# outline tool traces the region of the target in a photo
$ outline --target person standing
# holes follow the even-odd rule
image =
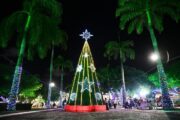
[[[117,106],[117,104],[118,102],[116,98],[115,98],[113,103],[114,107],[115,110]]]
[[[63,104],[63,108],[64,110],[64,106],[65,106],[67,101],[66,98],[63,100],[62,106]]]
[[[106,110],[109,110],[109,107],[107,98],[105,98],[104,102],[105,100]]]
[[[56,103],[54,101],[53,105],[53,108],[56,108]]]

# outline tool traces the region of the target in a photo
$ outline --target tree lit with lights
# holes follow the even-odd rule
[[[119,24],[120,29],[124,30],[127,23],[128,25],[128,33],[132,33],[135,29],[138,34],[139,34],[143,32],[144,25],[147,29],[148,29],[152,43],[154,50],[154,52],[158,54],[159,57],[159,52],[158,45],[154,30],[155,29],[160,32],[162,32],[164,28],[163,27],[163,19],[165,16],[169,16],[174,20],[177,22],[179,19],[179,15],[178,11],[179,7],[179,3],[180,1],[174,0],[162,0],[164,1],[158,0],[135,0],[137,1],[131,0],[127,0],[129,1],[123,0],[119,0],[118,5],[118,7],[116,11],[116,16],[121,18],[120,19],[120,26]],[[162,101],[163,109],[172,109],[173,105],[169,95],[167,84],[167,78],[164,69],[161,59],[157,59],[157,68],[159,75],[159,80],[161,84],[162,96]]]
[[[34,55],[39,54],[40,58],[44,58],[46,55],[48,50],[51,46],[52,40],[56,41],[60,38],[57,36],[62,34],[58,27],[59,21],[58,17],[62,14],[62,11],[59,3],[55,0],[24,0],[23,5],[23,10],[14,12],[8,18],[3,21],[1,26],[0,33],[1,34],[0,39],[0,43],[2,47],[6,47],[9,39],[10,41],[14,35],[15,33],[17,37],[17,44],[19,51],[18,57],[16,65],[14,72],[11,89],[9,95],[9,102],[7,108],[7,110],[16,110],[16,102],[17,96],[19,92],[19,89],[23,67],[23,59],[26,53],[27,59],[32,60]]]
[[[86,40],[84,44],[81,52],[76,70],[73,81],[68,102],[65,108],[66,111],[81,112],[103,111],[107,110],[106,109],[105,105],[103,105],[103,98],[100,89],[100,84],[98,80],[96,72],[96,68],[94,62],[91,52],[90,47],[88,43],[88,38],[89,40],[92,35],[86,30],[79,36],[83,36],[81,37]]]

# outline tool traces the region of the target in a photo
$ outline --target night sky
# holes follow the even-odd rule
[[[124,65],[129,65],[137,68],[146,72],[150,70],[155,64],[150,61],[148,57],[152,50],[152,46],[149,34],[145,28],[143,34],[139,35],[135,33],[128,35],[126,31],[119,31],[118,26],[118,20],[115,16],[115,12],[117,0],[58,0],[62,2],[64,12],[62,17],[63,17],[61,28],[67,32],[69,38],[68,41],[68,49],[66,52],[62,52],[59,47],[55,49],[55,55],[65,55],[69,59],[73,61],[74,68],[77,64],[77,63],[84,41],[79,35],[86,29],[91,32],[94,36],[89,40],[89,42],[94,59],[97,69],[106,65],[108,61],[103,56],[105,42],[106,43],[111,40],[117,40],[119,32],[120,40],[133,40],[135,43],[134,48],[136,53],[136,57],[134,61],[127,61]],[[180,55],[180,49],[178,44],[180,33],[180,23],[178,24],[167,17],[164,21],[164,30],[161,34],[156,31],[156,34],[159,45],[160,52],[162,53],[163,59],[165,62],[166,58],[166,53],[168,50],[169,56],[170,54],[170,59]],[[44,77],[50,76],[48,71],[49,67],[50,55],[50,50],[48,56],[44,60],[36,59],[33,62],[24,60],[24,69],[32,73],[37,73]],[[20,0],[7,0],[0,4],[0,20],[7,16],[14,11],[20,9],[21,5]],[[13,57],[17,55],[16,54],[15,45],[11,44],[9,48],[4,49],[0,49],[1,50],[0,54],[5,56],[15,61],[17,60]],[[110,61],[115,64],[119,64],[119,62]],[[1,64],[4,59],[0,56]]]

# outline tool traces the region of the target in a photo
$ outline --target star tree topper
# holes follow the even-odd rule
[[[87,28],[84,33],[83,31],[82,35],[81,33],[80,36],[87,41],[89,38],[90,40],[90,37],[94,36],[91,34],[89,34],[91,33],[87,31]]]
[[[92,92],[91,85],[95,84],[93,83],[95,82],[89,82],[87,78],[88,77],[86,77],[83,82],[79,82],[77,83],[81,85],[81,92],[85,92],[83,91],[88,90],[90,92]]]

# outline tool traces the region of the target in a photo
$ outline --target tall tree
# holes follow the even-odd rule
[[[70,60],[66,60],[63,56],[59,55],[56,59],[55,57],[54,64],[55,68],[59,70],[57,71],[59,72],[61,77],[60,86],[60,106],[62,106],[62,99],[63,85],[64,78],[65,70],[72,70],[73,68],[72,62]]]
[[[119,26],[123,31],[127,23],[128,25],[128,33],[132,33],[135,29],[138,34],[139,34],[143,32],[143,27],[146,27],[149,31],[152,42],[153,48],[154,48],[154,52],[158,54],[159,56],[159,52],[158,45],[154,30],[155,29],[160,32],[164,31],[163,30],[163,18],[169,16],[174,20],[178,22],[180,14],[179,15],[180,1],[178,0],[130,0],[119,0],[118,3],[118,7],[116,11],[116,17],[119,17]],[[163,104],[163,109],[169,109],[173,108],[172,102],[170,99],[167,86],[166,80],[166,76],[161,59],[158,59],[157,63],[157,67],[159,74],[159,79],[161,83],[162,94]]]
[[[57,26],[60,20],[59,17],[60,16],[62,12],[60,4],[55,0],[23,0],[23,9],[20,11],[15,12],[10,15],[7,19],[2,22],[0,32],[1,36],[0,39],[0,43],[2,47],[6,47],[9,40],[11,40],[15,38],[13,37],[18,37],[17,38],[16,42],[19,49],[19,53],[14,73],[13,82],[12,80],[12,85],[9,97],[9,102],[7,108],[9,110],[15,110],[16,108],[16,98],[18,94],[19,90],[19,87],[22,71],[23,58],[26,50],[27,54],[27,57],[30,59],[34,58],[32,56],[37,52],[42,59],[47,53],[48,48],[50,48],[51,43],[50,45],[51,40],[55,40],[59,39],[57,33],[61,33],[60,32]]]
[[[119,56],[121,68],[122,84],[122,93],[123,91],[122,95],[123,93],[122,99],[123,97],[123,105],[125,104],[126,100],[126,88],[125,84],[124,69],[123,64],[126,60],[127,58],[134,59],[135,55],[135,53],[133,49],[131,48],[134,44],[133,41],[127,40],[129,41],[118,41],[120,42],[114,41],[109,41],[105,46],[105,55],[109,57],[114,57],[115,59]]]

